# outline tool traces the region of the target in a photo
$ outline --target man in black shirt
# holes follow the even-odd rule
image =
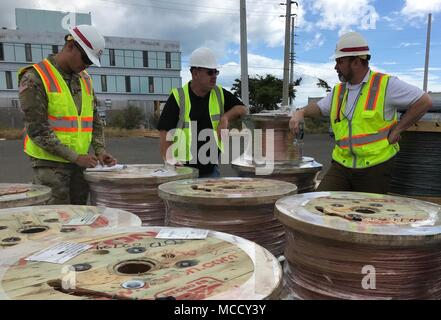
[[[190,71],[193,79],[182,88],[174,88],[166,103],[161,115],[158,126],[160,133],[160,150],[162,158],[169,163],[178,162],[199,169],[199,177],[219,177],[218,159],[219,149],[223,148],[222,144],[221,129],[228,129],[229,122],[247,113],[247,109],[240,100],[231,93],[216,84],[217,76],[219,72],[217,62],[213,52],[209,48],[201,47],[192,52],[190,59]],[[166,152],[173,144],[186,152]],[[176,128],[172,138],[167,139],[167,133]],[[216,155],[210,154],[210,150],[216,150]],[[207,143],[214,147],[206,148]]]

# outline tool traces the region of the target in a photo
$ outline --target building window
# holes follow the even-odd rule
[[[26,61],[31,62],[32,60],[32,55],[31,44],[26,43],[25,46],[25,57]]]
[[[102,92],[107,92],[107,76],[105,75],[101,75],[101,88]]]
[[[126,92],[131,92],[131,87],[130,76],[125,76],[125,82]]]
[[[110,66],[115,66],[115,50],[113,49],[109,49],[109,58]]]
[[[4,59],[4,54],[3,43],[0,43],[0,60],[3,61]]]
[[[58,49],[58,45],[52,45],[52,52],[53,54],[57,54],[59,52]]]
[[[13,89],[12,76],[11,71],[5,71],[6,83],[6,89]]]
[[[149,68],[148,57],[148,51],[143,51],[143,67],[147,68],[148,66]]]
[[[152,77],[148,77],[149,87],[149,93],[154,93],[154,78]]]
[[[166,54],[166,68],[171,68],[171,53],[169,52],[164,53]]]

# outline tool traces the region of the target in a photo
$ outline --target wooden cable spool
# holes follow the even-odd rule
[[[402,133],[402,138],[399,143],[400,145],[400,150],[396,156],[392,174],[390,194],[399,195],[436,203],[441,204],[441,114],[427,113],[420,121],[409,128],[406,132]]]
[[[78,243],[91,244],[91,248],[81,253],[63,264],[24,260],[30,255],[53,245],[54,241],[33,242],[28,246],[21,245],[4,250],[0,258],[0,299],[71,300],[89,299],[146,300],[162,299],[193,300],[211,299],[248,300],[275,299],[280,295],[282,272],[278,260],[265,249],[254,243],[238,237],[222,233],[210,231],[206,239],[198,240],[160,239],[155,238],[160,228],[150,227],[138,227],[96,231],[85,239],[80,237],[69,241]]]
[[[50,206],[38,206],[13,208],[0,210],[0,249],[24,243],[25,242],[51,238],[67,238],[85,234],[95,229],[134,226],[141,226],[141,220],[136,216],[128,212],[120,210],[100,207],[69,205],[52,205]],[[76,218],[87,218],[85,217],[99,215],[91,224],[85,225],[66,225],[70,220]]]
[[[171,226],[188,227],[194,227],[219,231],[237,235],[257,243],[270,251],[276,256],[280,256],[283,252],[285,232],[282,226],[274,216],[273,211],[276,200],[284,196],[295,194],[297,190],[295,185],[281,181],[257,178],[222,178],[218,179],[188,179],[163,184],[159,186],[159,195],[166,203],[166,224]]]
[[[302,148],[297,148],[293,145],[294,137],[289,128],[290,117],[288,113],[275,112],[271,113],[266,113],[250,114],[245,120],[247,124],[252,130],[253,136],[253,142],[255,138],[254,129],[262,129],[262,155],[266,156],[267,152],[266,147],[266,130],[270,129],[274,129],[274,140],[273,144],[274,152],[274,162],[289,162],[292,164],[297,164],[301,162],[302,156]]]
[[[295,166],[289,163],[284,164],[280,163],[275,163],[274,168],[271,174],[265,176],[266,178],[283,181],[295,184],[298,189],[298,193],[314,192],[317,181],[317,178],[322,168],[322,164],[316,162],[313,158],[307,157],[303,157],[302,162]],[[256,170],[260,168],[255,164],[240,159],[232,162],[232,167],[240,177],[258,177]]]
[[[383,195],[349,192],[317,192],[282,198],[276,202],[276,216],[285,225],[287,232],[287,242],[285,253],[287,261],[284,278],[285,286],[297,297],[304,299],[441,299],[441,206],[413,199]]]
[[[251,131],[252,140],[248,142],[244,155],[237,159],[233,160],[232,166],[239,176],[244,177],[258,177],[264,174],[269,178],[288,182],[296,184],[298,188],[298,193],[310,192],[315,190],[315,186],[317,177],[322,168],[321,164],[315,162],[313,158],[303,156],[303,141],[298,145],[294,144],[294,137],[289,128],[289,123],[290,117],[288,113],[279,112],[251,114],[244,119],[247,126]],[[258,155],[267,156],[266,144],[267,132],[270,128],[274,130],[274,142],[273,140],[274,157],[273,161],[266,160],[263,164],[257,161],[254,157]],[[256,137],[258,132],[254,129],[260,129],[262,133],[262,138],[261,145],[257,142]],[[274,168],[270,174],[259,170],[263,167],[272,167]]]
[[[143,225],[154,225],[159,226],[164,225],[165,211],[165,207],[162,199],[158,197],[157,190],[158,185],[167,182],[182,179],[198,177],[197,169],[186,167],[175,168],[175,170],[166,170],[163,165],[155,164],[144,164],[142,165],[128,165],[127,168],[118,171],[106,172],[85,172],[85,179],[90,182],[91,198],[91,203],[95,205],[123,209],[138,215],[141,219]]]
[[[7,208],[27,206],[38,205],[43,205],[50,199],[51,195],[51,190],[48,186],[29,184],[7,183],[0,183],[0,209]]]

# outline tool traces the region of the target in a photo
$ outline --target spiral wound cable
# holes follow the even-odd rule
[[[169,169],[159,164],[141,164],[137,165],[127,165],[121,170],[106,172],[102,172],[86,171],[84,177],[88,181],[90,186],[91,202],[94,205],[122,209],[133,213],[140,217],[143,225],[163,226],[165,218],[165,206],[163,201],[158,195],[158,186],[162,183],[182,179],[195,177],[198,173],[196,169],[185,167],[173,168]]]
[[[391,183],[391,192],[404,195],[425,196],[430,196],[441,197],[441,132],[420,132],[408,131],[402,134],[402,138],[400,142],[400,150],[395,158],[395,165],[393,171]]]
[[[91,203],[94,205],[125,210],[136,214],[142,221],[142,225],[160,226],[164,224],[164,219],[165,207],[163,201],[157,196],[157,185],[118,185],[107,182],[101,182],[100,184],[90,183]]]
[[[296,296],[303,299],[441,299],[441,252],[439,246],[433,246],[409,248],[371,246],[351,244],[319,238],[296,232],[287,231],[287,243],[285,254],[287,261],[285,268],[285,286]]]
[[[209,229],[239,236],[257,243],[265,248],[277,257],[283,254],[283,249],[285,242],[285,232],[283,227],[279,222],[272,214],[274,204],[255,206],[251,204],[245,207],[241,206],[229,206],[218,208],[209,206],[182,204],[170,201],[166,201],[166,225],[177,227],[195,227],[205,229]]]

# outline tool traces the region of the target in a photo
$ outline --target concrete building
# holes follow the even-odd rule
[[[154,113],[158,114],[160,102],[166,101],[172,87],[181,86],[181,58],[180,45],[178,41],[157,40],[147,39],[105,36],[106,48],[101,59],[101,68],[91,66],[87,71],[93,79],[95,92],[99,101],[100,112],[103,116],[110,113],[114,110],[122,109],[130,105],[142,108],[146,116],[146,127],[154,126],[155,118]],[[92,24],[91,14],[71,13],[41,10],[23,9],[16,9],[16,29],[9,29],[1,28],[0,33],[0,127],[22,127],[22,118],[18,106],[17,71],[21,68],[40,61],[49,54],[59,52],[64,44],[64,35],[68,33],[67,28],[72,25],[83,24]]]

